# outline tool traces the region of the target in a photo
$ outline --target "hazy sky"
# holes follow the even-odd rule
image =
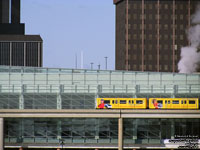
[[[40,34],[43,40],[43,51],[44,67],[48,67],[75,68],[75,56],[77,53],[78,63],[78,68],[80,68],[80,61],[81,51],[83,52],[84,60],[84,68],[90,68],[90,63],[93,62],[94,63],[93,68],[97,70],[97,66],[100,62],[101,66],[101,69],[105,69],[105,56],[108,56],[108,69],[114,70],[115,54],[115,7],[113,4],[113,0],[21,0],[21,22],[25,24],[25,30],[26,34]]]

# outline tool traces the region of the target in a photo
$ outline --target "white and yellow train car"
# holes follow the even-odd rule
[[[97,98],[96,101],[96,108],[98,109],[102,109],[106,108],[111,109],[146,109],[147,107],[147,99],[145,98]]]
[[[199,109],[199,103],[198,98],[149,98],[149,109]]]

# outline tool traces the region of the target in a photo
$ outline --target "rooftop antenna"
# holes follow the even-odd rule
[[[107,56],[103,58],[105,58],[105,68],[107,71],[107,61],[108,57]]]
[[[81,51],[81,69],[83,69],[83,51]]]
[[[77,70],[77,54],[75,54],[75,67]]]
[[[98,68],[99,71],[100,69],[100,65],[101,67],[100,62],[98,66],[97,64]]]
[[[93,70],[93,64],[95,63],[91,62],[90,65],[91,63],[91,70]]]

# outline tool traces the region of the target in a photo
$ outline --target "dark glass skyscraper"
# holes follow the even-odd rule
[[[180,59],[180,51],[181,47],[189,45],[186,34],[186,30],[191,26],[191,17],[195,10],[198,0],[114,0],[114,4],[116,5],[116,69],[119,70],[147,71],[170,72],[178,72],[177,65]]]
[[[0,65],[21,66],[28,66],[41,67],[42,65],[42,44],[43,42],[40,36],[41,35],[25,35],[25,25],[22,23],[20,23],[20,0],[0,0]]]

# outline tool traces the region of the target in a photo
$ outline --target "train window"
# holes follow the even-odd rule
[[[134,100],[132,100],[132,104],[134,104]]]
[[[136,104],[143,104],[143,101],[141,100],[136,100]]]
[[[131,101],[129,99],[129,104],[131,104]]]
[[[116,104],[119,102],[116,100],[115,103]]]
[[[120,104],[126,104],[126,100],[120,100]]]
[[[104,100],[104,104],[110,104],[110,100]]]
[[[113,99],[112,103],[114,104],[115,103]]]
[[[184,103],[186,104],[187,102],[185,99]]]
[[[182,99],[181,104],[183,104],[183,100]]]
[[[174,100],[173,99],[172,104],[179,104],[179,101],[178,100]]]
[[[163,104],[163,101],[161,100],[156,101],[161,104]]]
[[[189,100],[189,104],[195,104],[195,100]]]
[[[167,104],[167,100],[165,100],[165,104]]]
[[[170,104],[170,100],[168,100],[168,104]]]

